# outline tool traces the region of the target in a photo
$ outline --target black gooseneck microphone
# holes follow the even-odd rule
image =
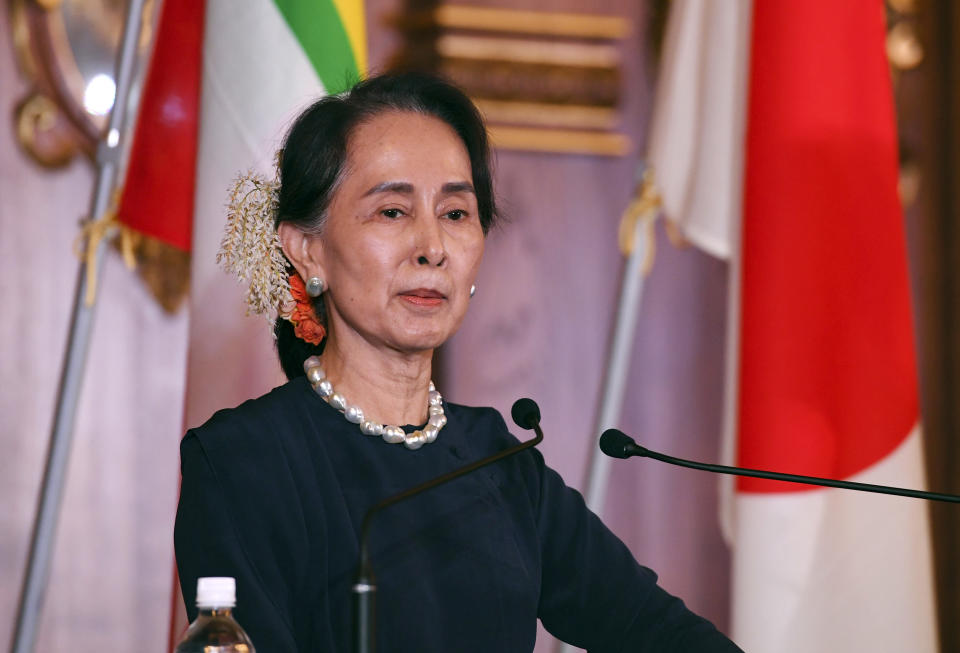
[[[368,540],[369,531],[373,516],[382,510],[397,503],[539,444],[544,437],[540,425],[540,412],[536,403],[528,398],[521,398],[514,403],[511,410],[512,420],[521,428],[535,431],[536,437],[459,468],[384,499],[368,509],[362,522],[360,534],[360,559],[357,576],[353,586],[355,618],[355,652],[360,653],[372,653],[375,649],[375,600],[376,584],[369,557]]]
[[[599,446],[603,453],[614,458],[628,458],[634,456],[649,458],[677,466],[717,473],[820,486],[833,487],[861,491],[947,502],[960,503],[960,496],[912,489],[839,480],[738,467],[697,462],[671,456],[650,450],[637,444],[632,438],[617,429],[610,428],[600,436]]]

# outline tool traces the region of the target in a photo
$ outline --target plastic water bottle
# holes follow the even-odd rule
[[[175,653],[256,653],[248,636],[232,616],[236,596],[235,579],[231,577],[205,577],[198,579],[196,601],[199,612],[197,619],[189,626],[182,640],[175,649]]]

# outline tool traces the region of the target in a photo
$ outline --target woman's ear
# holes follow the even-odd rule
[[[289,222],[281,222],[278,228],[278,235],[283,252],[287,258],[304,280],[308,279],[313,276],[324,278],[320,256],[321,244],[317,236],[308,234]]]

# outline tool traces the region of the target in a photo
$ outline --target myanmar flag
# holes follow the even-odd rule
[[[270,327],[261,316],[246,316],[243,288],[217,266],[215,260],[225,223],[227,194],[233,178],[252,167],[272,179],[274,157],[288,128],[297,114],[322,95],[343,91],[362,76],[366,68],[365,17],[361,0],[207,0],[205,13],[199,131],[193,225],[187,394],[184,419],[186,428],[198,426],[218,410],[262,394],[282,381]],[[174,598],[172,635],[175,639],[184,626],[185,610]]]

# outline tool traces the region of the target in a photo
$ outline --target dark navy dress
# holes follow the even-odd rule
[[[363,434],[315,394],[303,376],[237,408],[218,412],[204,426],[190,431],[181,443],[182,484],[175,531],[175,548],[182,590],[191,620],[195,617],[195,589],[198,576],[234,576],[237,580],[237,617],[259,652],[351,651],[351,587],[358,560],[358,530],[366,509],[383,498],[517,443],[495,410],[446,404],[448,422],[436,441],[415,451]],[[591,651],[737,651],[736,647],[707,622],[657,586],[654,572],[636,563],[628,550],[585,506],[579,492],[569,489],[534,448],[400,504],[376,516],[371,532],[372,562],[377,581],[377,651],[530,652],[534,646],[537,617],[557,637]]]

